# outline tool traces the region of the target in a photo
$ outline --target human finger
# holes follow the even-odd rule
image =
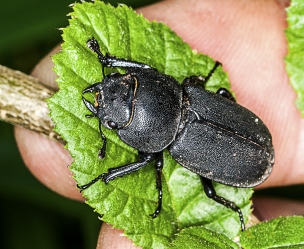
[[[82,201],[84,199],[76,188],[76,183],[67,167],[71,164],[72,159],[67,150],[63,146],[63,145],[45,138],[34,132],[20,127],[15,127],[15,136],[20,153],[26,165],[35,177],[52,190],[64,196]],[[59,51],[60,47],[58,46],[50,52],[46,57],[41,60],[33,70],[32,75],[38,78],[45,84],[54,89],[58,88],[55,80],[57,76],[52,70],[53,64],[51,60],[51,56]]]
[[[224,69],[227,73],[232,84],[232,89],[236,94],[237,102],[257,114],[269,128],[272,135],[275,152],[275,164],[271,175],[261,186],[263,187],[304,183],[304,158],[302,154],[304,147],[304,121],[294,104],[296,95],[289,83],[288,76],[285,69],[284,58],[287,53],[287,43],[284,31],[287,27],[285,7],[288,5],[288,1],[236,1],[232,0],[228,1],[215,0],[211,1],[201,1],[191,0],[187,1],[177,0],[170,0],[138,10],[148,19],[161,21],[168,25],[194,49],[210,56],[223,64]]]

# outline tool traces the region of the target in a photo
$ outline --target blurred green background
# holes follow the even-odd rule
[[[0,198],[1,202],[0,209],[0,248],[10,249],[29,248],[33,249],[38,248],[52,249],[69,248],[95,248],[98,234],[101,223],[91,208],[83,203],[69,200],[56,194],[37,181],[28,171],[21,159],[14,139],[12,126],[0,121]],[[61,41],[61,32],[57,29],[68,25],[66,15],[72,10],[67,6],[74,1],[68,0],[49,1],[45,0],[15,0],[14,2],[2,1],[0,11],[0,32],[1,36],[0,43],[0,64],[29,74],[34,65],[50,50]],[[289,187],[263,190],[254,193],[260,195],[269,195],[299,199],[303,199],[303,186]],[[119,3],[124,3],[135,8],[157,1],[149,0],[120,0]],[[108,1],[115,5],[118,1]]]

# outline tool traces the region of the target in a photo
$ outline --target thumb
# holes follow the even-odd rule
[[[139,247],[135,246],[124,234],[122,230],[115,229],[110,225],[106,223],[103,223],[102,228],[101,230],[98,238],[97,249],[139,249]]]

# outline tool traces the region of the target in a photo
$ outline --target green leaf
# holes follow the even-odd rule
[[[288,248],[304,248],[304,217],[300,216],[292,216],[290,217],[282,217],[271,220],[270,221],[261,223],[253,227],[251,227],[242,233],[240,242],[244,249],[253,249],[257,248],[260,249],[281,248],[279,249]]]
[[[181,82],[185,77],[193,75],[207,75],[214,65],[214,61],[206,56],[196,53],[171,30],[165,25],[155,22],[150,22],[127,7],[122,5],[116,8],[99,1],[92,3],[84,2],[73,6],[74,12],[70,14],[70,25],[63,29],[63,38],[62,51],[53,57],[55,65],[54,71],[60,76],[57,81],[60,89],[49,101],[51,116],[56,126],[56,130],[67,143],[67,147],[74,160],[71,169],[78,184],[82,185],[88,183],[97,176],[111,168],[124,165],[135,161],[137,157],[137,151],[121,141],[113,130],[102,129],[108,140],[106,156],[102,161],[98,158],[97,154],[102,145],[96,119],[88,119],[84,116],[89,113],[82,101],[82,90],[92,84],[102,80],[101,66],[96,55],[86,47],[87,40],[94,37],[98,40],[102,52],[128,59],[142,62],[154,67],[161,72],[171,75]],[[83,192],[88,204],[94,208],[97,213],[104,214],[103,219],[117,228],[123,229],[125,234],[138,245],[145,248],[165,248],[173,241],[180,230],[187,227],[203,225],[207,228],[224,234],[231,238],[237,235],[240,229],[240,223],[238,214],[207,198],[204,193],[198,176],[177,164],[166,150],[164,154],[163,185],[163,199],[162,212],[157,218],[153,219],[149,216],[156,209],[157,201],[157,192],[155,186],[155,170],[152,164],[136,172],[105,184],[101,181],[97,182]],[[229,199],[241,207],[246,221],[250,211],[252,189],[239,189],[218,184],[214,184],[218,194]],[[226,73],[219,67],[208,82],[208,89],[215,91],[220,87],[230,88]],[[89,101],[95,101],[93,94]],[[106,74],[114,70],[106,69]]]
[[[185,249],[198,248],[205,249],[203,248],[210,249],[238,249],[239,247],[238,245],[225,236],[206,229],[200,225],[196,227],[191,227],[184,229],[178,234],[176,239],[169,248],[172,249]]]
[[[290,5],[287,9],[287,15],[288,27],[286,31],[285,31],[288,42],[288,54],[286,58],[285,57],[286,68],[289,75],[291,85],[292,85],[298,96],[296,103],[298,108],[304,117],[304,69],[303,65],[304,51],[304,4],[302,0],[293,0]]]

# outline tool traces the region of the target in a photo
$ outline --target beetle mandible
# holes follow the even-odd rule
[[[162,188],[161,177],[163,165],[163,151],[167,149],[173,158],[184,167],[200,176],[204,191],[208,197],[234,211],[238,213],[242,230],[245,229],[244,219],[240,208],[234,203],[218,195],[212,185],[212,181],[235,187],[253,187],[260,184],[270,175],[274,161],[274,151],[270,132],[260,119],[249,110],[237,104],[231,93],[226,88],[221,88],[215,93],[205,90],[205,85],[220,64],[216,61],[213,68],[206,77],[198,76],[192,76],[185,79],[181,85],[171,76],[163,74],[146,64],[102,54],[96,39],[92,38],[87,42],[87,46],[97,54],[102,67],[103,80],[92,85],[83,90],[83,94],[89,92],[97,92],[94,105],[83,97],[84,104],[92,113],[89,117],[97,117],[99,121],[99,129],[103,144],[98,154],[101,159],[105,156],[106,148],[106,138],[102,132],[101,126],[116,130],[118,135],[123,142],[138,150],[139,160],[130,164],[109,169],[107,173],[103,173],[87,184],[77,187],[84,190],[100,179],[106,183],[112,180],[143,168],[150,162],[154,162],[156,170],[156,185],[158,192],[158,205],[151,217],[156,218],[161,211],[162,199]],[[118,67],[127,69],[125,74],[116,73],[104,74],[104,67]]]

